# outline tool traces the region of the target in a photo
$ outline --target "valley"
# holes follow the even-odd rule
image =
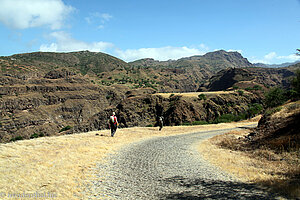
[[[144,59],[129,63],[106,54],[85,51],[68,53],[47,53],[39,52],[15,55],[7,57],[0,57],[0,117],[0,142],[6,142],[45,136],[68,134],[106,129],[108,116],[115,110],[120,120],[120,127],[147,126],[157,126],[157,116],[164,116],[166,125],[176,125],[198,123],[210,123],[227,114],[238,116],[249,117],[247,112],[254,105],[263,104],[263,94],[268,88],[278,85],[285,87],[290,87],[289,81],[298,65],[293,68],[256,68],[245,58],[236,52],[228,52],[221,50],[203,55],[161,62],[151,59]],[[199,91],[206,92],[200,95]]]

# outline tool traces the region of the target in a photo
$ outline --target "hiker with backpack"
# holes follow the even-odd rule
[[[108,123],[111,130],[111,137],[114,137],[114,135],[117,129],[118,125],[117,116],[116,118],[115,112],[113,112],[109,119],[109,123]]]

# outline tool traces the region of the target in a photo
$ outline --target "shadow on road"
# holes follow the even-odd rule
[[[264,190],[253,184],[242,183],[238,182],[224,181],[217,180],[199,179],[195,179],[193,180],[180,177],[173,177],[163,180],[168,184],[175,184],[181,188],[182,192],[161,195],[161,199],[179,199],[183,200],[202,199],[244,199],[251,200],[258,199],[262,200],[266,199],[267,200],[274,199],[278,195],[273,194],[269,194],[268,191]]]

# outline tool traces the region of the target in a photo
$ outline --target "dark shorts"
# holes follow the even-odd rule
[[[114,135],[117,129],[117,124],[112,124],[110,125],[111,131],[111,136],[115,136]]]

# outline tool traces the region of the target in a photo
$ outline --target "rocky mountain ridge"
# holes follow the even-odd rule
[[[300,63],[300,61],[296,61],[294,62],[288,62],[280,64],[270,64],[258,63],[254,63],[255,68],[256,67],[271,68],[278,68],[287,67]]]
[[[255,68],[252,67],[248,68],[233,68],[221,70],[200,86],[198,91],[213,91],[226,90],[236,88],[234,89],[242,88],[240,89],[252,88],[256,86],[262,90],[264,88],[280,86],[280,87],[289,88],[290,86],[290,79],[295,75],[293,70],[285,68]]]
[[[72,73],[79,74],[84,76],[97,84],[105,86],[110,86],[116,84],[121,84],[133,88],[140,88],[151,87],[160,92],[187,92],[196,91],[201,83],[221,69],[236,67],[249,67],[253,65],[246,59],[242,57],[238,52],[227,52],[223,50],[209,53],[202,56],[194,56],[177,60],[164,61],[162,62],[151,59],[144,59],[129,63],[123,61],[107,54],[84,51],[80,52],[62,53],[39,52],[23,54],[19,54],[7,57],[0,57],[1,76],[2,84],[7,84],[25,80],[33,78],[42,78],[47,73],[53,70],[60,69],[64,69]]]
[[[261,102],[261,95],[244,92],[243,95],[237,92],[232,94],[208,96],[206,100],[195,98],[183,98],[177,95],[167,98],[152,94],[158,92],[182,92],[197,91],[200,85],[220,70],[226,71],[235,70],[246,70],[245,74],[250,73],[249,77],[253,78],[262,72],[276,75],[277,71],[273,73],[273,71],[266,72],[262,69],[256,73],[250,70],[251,64],[238,53],[221,51],[209,53],[203,56],[195,56],[174,61],[159,62],[147,59],[142,62],[128,63],[106,54],[100,53],[85,52],[61,53],[45,53],[41,52],[15,55],[7,57],[0,57],[0,141],[4,142],[32,138],[39,136],[56,135],[103,129],[107,127],[107,119],[113,110],[118,113],[121,127],[142,126],[155,126],[157,115],[164,115],[166,125],[177,125],[199,121],[212,121],[222,115],[232,113],[238,115],[247,111],[252,104]],[[280,76],[277,83],[282,83]]]

